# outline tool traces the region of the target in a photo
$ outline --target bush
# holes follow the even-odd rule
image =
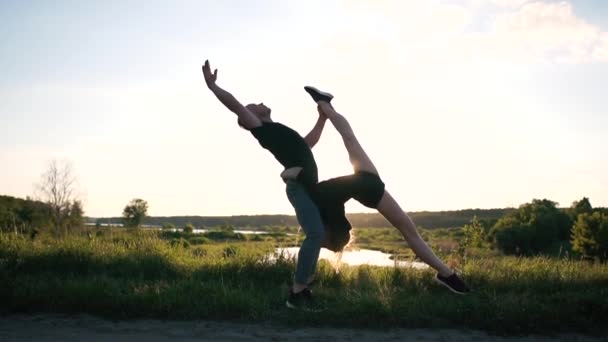
[[[223,249],[223,257],[225,258],[234,257],[238,255],[239,253],[239,248],[236,246],[229,246]]]
[[[197,257],[205,257],[207,254],[207,250],[202,247],[197,247],[192,250],[192,255],[196,256]]]
[[[521,206],[518,210],[505,216],[498,220],[490,232],[490,236],[498,248],[505,253],[512,254],[531,255],[541,253],[549,253],[555,250],[556,246],[567,246],[569,242],[570,229],[572,225],[571,221],[568,215],[557,207],[557,203],[545,199],[543,200],[534,200]]]
[[[593,214],[587,213],[578,214],[577,220],[573,228],[572,235],[572,239],[573,251],[578,253],[587,259],[597,258],[601,260],[608,260],[608,215],[598,212],[594,212]]]
[[[223,232],[230,233],[234,233],[234,226],[233,226],[229,224],[225,224],[221,226],[220,226],[219,230]]]
[[[165,230],[171,230],[177,228],[171,223],[165,223],[162,225],[162,229]]]
[[[194,226],[190,223],[189,223],[184,226],[183,231],[185,233],[192,234],[194,230]]]
[[[465,225],[462,230],[463,237],[463,245],[466,247],[474,247],[478,248],[481,247],[486,238],[486,229],[476,216],[474,216],[470,224]]]
[[[177,239],[173,239],[170,243],[172,247],[180,247],[187,248],[190,246],[190,242],[189,244],[188,240],[181,238]]]
[[[211,242],[211,240],[205,237],[194,237],[189,239],[190,244],[194,245],[207,244]]]
[[[531,242],[532,238],[532,228],[528,225],[513,225],[506,227],[497,228],[494,233],[495,237],[495,241],[500,250],[506,254],[523,255],[532,254]]]
[[[249,241],[264,241],[264,238],[260,235],[262,234],[254,234],[250,237]]]
[[[210,231],[202,234],[203,236],[207,238],[215,241],[236,240],[246,240],[246,239],[243,234],[238,233],[234,233],[233,231],[220,230],[218,231]]]

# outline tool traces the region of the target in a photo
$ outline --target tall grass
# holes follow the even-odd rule
[[[0,307],[3,312],[40,312],[91,313],[113,318],[230,319],[253,321],[271,321],[285,324],[300,325],[356,327],[431,327],[474,328],[504,334],[575,332],[602,334],[607,333],[606,320],[608,312],[608,265],[563,259],[499,257],[467,260],[462,266],[463,275],[475,291],[468,296],[456,296],[433,281],[434,273],[428,270],[363,266],[357,267],[342,266],[337,274],[328,263],[321,261],[314,290],[316,298],[328,307],[327,311],[316,314],[293,312],[283,307],[295,265],[292,259],[267,257],[276,248],[276,242],[231,240],[190,243],[196,236],[163,236],[162,232],[127,232],[120,230],[110,230],[105,232],[76,235],[58,239],[43,237],[32,239],[12,234],[0,234]]]

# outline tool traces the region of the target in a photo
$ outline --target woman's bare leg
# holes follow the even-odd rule
[[[454,272],[438,258],[422,238],[419,234],[414,223],[407,213],[401,209],[399,205],[386,189],[383,196],[377,207],[377,209],[390,223],[400,231],[406,240],[409,246],[421,260],[436,270],[441,276],[448,277]]]
[[[439,272],[440,276],[450,276],[454,272],[436,256],[419,234],[413,221],[401,208],[388,192],[386,189],[383,196],[376,209],[395,227],[401,232],[410,247],[420,259]],[[345,146],[348,152],[351,163],[355,172],[360,171],[365,171],[378,174],[377,170],[371,160],[367,155],[359,143],[348,121],[340,114],[327,102],[319,101],[319,110],[325,114],[342,137]]]
[[[378,173],[376,168],[359,143],[348,121],[340,114],[336,112],[332,106],[328,103],[320,100],[318,103],[320,111],[328,118],[339,133],[348,152],[350,161],[355,172],[364,171],[372,173],[377,175]]]

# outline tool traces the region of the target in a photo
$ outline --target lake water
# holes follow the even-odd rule
[[[364,249],[357,250],[352,250],[344,251],[342,257],[341,262],[351,266],[365,265],[399,267],[410,267],[420,269],[428,268],[427,264],[421,262],[401,260],[396,261],[391,259],[391,254],[384,253],[379,251]],[[282,253],[287,257],[297,257],[297,253],[299,252],[299,247],[291,247],[287,248],[277,248],[275,252],[278,256]],[[322,247],[320,255],[320,259],[325,259],[331,261],[336,260],[336,254]]]
[[[263,231],[243,230],[234,230],[235,233],[246,234],[266,234],[269,232]],[[216,231],[218,230],[202,229],[194,229],[193,232],[195,234],[199,234],[206,233],[212,231]],[[183,231],[183,229],[182,228],[178,228],[176,229],[172,229],[169,231]]]

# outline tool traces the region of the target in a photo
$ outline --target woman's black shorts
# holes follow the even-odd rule
[[[346,216],[344,204],[352,198],[364,205],[376,209],[384,193],[385,185],[377,174],[366,172],[356,172],[355,174],[334,178],[318,183],[315,188],[313,197],[318,207],[326,229],[332,232],[334,239],[338,239],[342,246],[348,242],[349,232],[352,227]]]
[[[334,178],[320,182],[316,186],[316,190],[317,204],[322,207],[332,207],[338,204],[342,205],[352,198],[356,200],[367,207],[376,209],[384,193],[385,185],[377,174],[360,171],[351,175]]]

